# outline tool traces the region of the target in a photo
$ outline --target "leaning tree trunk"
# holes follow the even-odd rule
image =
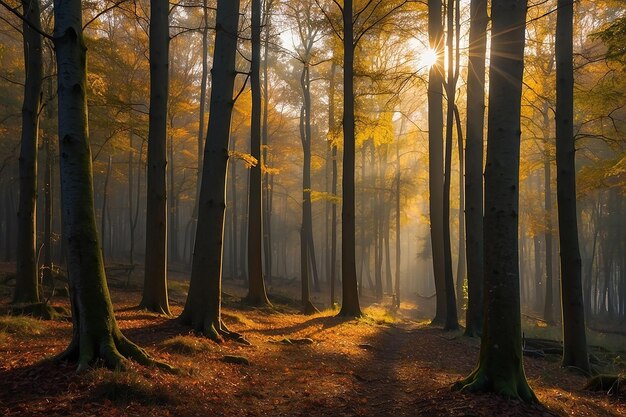
[[[252,0],[252,56],[250,70],[250,76],[252,95],[251,126],[251,156],[257,160],[257,164],[249,169],[250,185],[249,191],[248,244],[248,293],[245,300],[249,304],[259,306],[267,306],[271,305],[267,297],[263,275],[262,218],[262,192],[261,133],[261,103],[260,68],[261,30],[261,0]]]
[[[343,35],[344,57],[344,101],[343,134],[344,141],[342,203],[342,305],[339,315],[357,317],[362,315],[359,303],[356,273],[355,248],[355,124],[354,97],[354,82],[353,78],[354,70],[353,9],[353,0],[344,0],[343,19],[344,28]]]
[[[429,39],[430,49],[437,51],[437,61],[430,69],[427,95],[428,99],[428,121],[429,131],[428,135],[429,161],[429,188],[430,228],[434,279],[436,292],[436,313],[432,324],[443,324],[446,316],[446,296],[445,273],[444,246],[443,187],[444,180],[443,145],[443,113],[442,109],[443,85],[443,41],[442,4],[441,0],[428,1],[428,16]]]
[[[24,56],[26,77],[24,87],[24,95],[22,109],[22,128],[19,167],[20,178],[19,183],[20,192],[19,197],[17,247],[17,264],[16,283],[13,302],[18,303],[37,303],[40,299],[38,288],[38,280],[36,254],[36,211],[37,189],[37,155],[39,120],[39,113],[41,101],[43,67],[42,62],[42,45],[41,36],[34,28],[41,29],[39,0],[22,0],[24,17],[23,26]]]
[[[557,74],[556,131],[557,177],[558,216],[561,263],[561,284],[563,327],[563,366],[577,368],[585,372],[589,372],[589,364],[587,352],[581,271],[582,267],[578,239],[576,196],[575,145],[573,127],[574,118],[573,109],[573,17],[573,0],[558,0],[556,35],[556,68]]]
[[[484,99],[486,44],[487,38],[486,33],[488,20],[487,11],[487,0],[472,0],[470,6],[471,21],[469,39],[469,52],[467,88],[467,117],[465,161],[466,163],[465,176],[466,209],[465,214],[466,224],[467,258],[468,300],[466,315],[466,327],[465,334],[472,337],[480,335],[482,331],[483,287],[483,177],[484,120]]]
[[[169,55],[169,4],[167,0],[151,0],[150,17],[150,106],[147,162],[148,166],[147,182],[146,241],[144,287],[140,307],[153,312],[170,315],[167,288],[167,225],[166,156],[167,117]]]
[[[241,337],[229,331],[221,320],[221,292],[223,249],[224,226],[226,202],[225,195],[228,164],[231,117],[234,104],[233,91],[236,74],[235,63],[239,17],[239,0],[218,0],[217,6],[216,29],[213,63],[209,121],[204,152],[202,179],[199,203],[199,212],[189,291],[185,306],[180,318],[183,323],[191,326],[194,331],[201,333],[217,341],[221,341],[223,337]]]
[[[153,362],[145,352],[123,336],[117,325],[107,285],[102,256],[99,246],[94,206],[92,167],[87,124],[86,75],[86,49],[82,34],[82,13],[80,0],[56,0],[54,6],[54,43],[57,56],[57,74],[64,74],[58,77],[58,124],[60,144],[60,170],[61,176],[63,236],[66,243],[66,255],[73,324],[73,336],[68,349],[58,358],[78,361],[78,370],[84,370],[97,359],[102,359],[107,366],[112,368],[123,367],[127,357],[144,364]]]
[[[523,370],[519,288],[518,239],[520,125],[521,93],[523,70],[526,8],[527,0],[492,0],[492,23],[487,155],[485,174],[485,208],[484,231],[485,257],[485,319],[478,367],[469,377],[457,384],[458,388],[480,392],[489,391],[528,402],[537,402],[536,397],[528,384]]]

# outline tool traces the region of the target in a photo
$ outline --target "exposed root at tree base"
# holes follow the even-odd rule
[[[452,387],[453,390],[477,393],[492,392],[510,399],[516,399],[531,404],[540,404],[534,393],[528,384],[524,376],[518,377],[512,376],[507,379],[499,379],[495,380],[489,377],[483,369],[479,367],[466,378],[456,383]]]
[[[244,345],[252,345],[242,334],[230,330],[223,321],[222,318],[218,320],[212,320],[207,323],[199,323],[194,326],[192,326],[195,333],[206,337],[214,342],[219,344],[224,342],[224,340],[231,340]],[[188,325],[192,323],[189,320],[181,316],[181,323]]]
[[[319,310],[309,301],[307,301],[304,305],[302,311],[304,315],[311,315],[319,313]]]
[[[175,372],[176,369],[165,363],[156,360],[149,356],[147,352],[129,340],[118,331],[114,335],[106,334],[95,339],[91,336],[87,334],[82,334],[79,338],[75,335],[67,349],[54,359],[58,362],[63,361],[78,362],[77,372],[83,372],[89,369],[97,360],[101,359],[107,368],[115,370],[126,370],[128,367],[128,360],[132,360],[144,366],[155,366],[169,372]]]

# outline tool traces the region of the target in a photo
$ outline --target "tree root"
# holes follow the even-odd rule
[[[311,301],[307,301],[304,305],[302,311],[304,315],[311,315],[319,313],[319,310],[313,305]]]
[[[75,335],[67,349],[55,358],[56,362],[66,361],[78,363],[77,372],[81,373],[89,369],[99,359],[103,360],[105,366],[110,369],[115,370],[127,370],[129,365],[128,360],[132,360],[144,366],[155,366],[169,372],[176,372],[175,368],[163,362],[158,361],[154,359],[144,350],[129,340],[117,330],[113,335],[107,334],[101,337],[94,338],[94,336],[84,333],[79,336]]]
[[[520,400],[527,403],[538,405],[539,401],[523,376],[519,377],[512,376],[506,379],[491,379],[482,368],[479,367],[466,378],[456,383],[452,386],[453,390],[458,391],[475,393],[488,392],[493,392],[507,398]]]

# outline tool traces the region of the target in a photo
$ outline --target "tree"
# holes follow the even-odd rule
[[[429,191],[430,225],[433,267],[436,295],[436,314],[432,321],[434,325],[444,323],[447,314],[444,245],[443,186],[444,181],[443,140],[443,114],[442,110],[443,84],[443,49],[442,0],[428,1],[428,28],[430,49],[436,52],[437,60],[431,67],[429,71],[428,88],[428,121]]]
[[[470,4],[470,15],[469,52],[467,88],[467,116],[465,162],[466,160],[465,179],[466,209],[465,213],[466,223],[467,255],[468,303],[466,314],[466,324],[465,335],[470,336],[478,336],[482,333],[483,267],[483,189],[484,113],[485,63],[488,19],[487,12],[487,0],[472,0]]]
[[[38,279],[36,255],[36,210],[37,188],[37,156],[39,121],[39,114],[41,102],[43,69],[41,30],[40,5],[38,0],[22,0],[23,12],[23,32],[25,67],[26,77],[24,87],[24,96],[22,108],[22,127],[19,166],[20,179],[19,184],[20,189],[19,196],[18,221],[17,263],[16,284],[13,301],[17,303],[39,303]]]
[[[521,93],[524,57],[526,0],[493,0],[492,5],[492,21],[488,123],[487,161],[485,172],[485,211],[484,224],[485,318],[478,366],[466,379],[456,384],[456,388],[472,391],[490,391],[528,402],[537,402],[536,397],[527,382],[523,371],[519,286],[518,243],[518,207]]]
[[[263,253],[262,240],[263,233],[262,228],[262,198],[261,194],[262,184],[261,141],[261,96],[260,73],[261,39],[261,0],[252,0],[252,55],[250,69],[250,78],[252,94],[251,129],[251,156],[257,160],[256,165],[250,167],[249,171],[250,181],[249,195],[248,238],[248,292],[246,300],[250,305],[265,306],[271,305],[267,298],[263,273],[262,257]]]
[[[578,238],[576,198],[576,181],[573,100],[574,75],[573,70],[573,0],[558,0],[556,34],[556,67],[557,75],[556,92],[557,96],[556,109],[557,192],[561,269],[561,288],[563,323],[563,358],[562,365],[566,367],[575,367],[584,372],[589,372],[589,363],[587,353],[581,271],[582,267]]]
[[[344,105],[343,122],[343,137],[344,145],[342,183],[342,258],[342,304],[339,316],[358,317],[362,315],[359,303],[356,270],[355,241],[355,131],[354,88],[354,53],[353,0],[345,0],[342,8],[343,26],[344,65],[343,82]]]
[[[150,13],[150,104],[148,146],[147,192],[145,272],[143,294],[140,307],[161,314],[170,315],[167,288],[167,221],[166,154],[168,87],[169,67],[169,4],[167,0],[151,0]]]
[[[78,361],[78,371],[86,370],[95,359],[102,359],[109,368],[123,367],[127,357],[143,364],[155,363],[144,350],[128,340],[120,331],[115,318],[106,280],[102,255],[100,250],[94,209],[92,163],[87,123],[86,76],[86,49],[83,37],[81,0],[56,0],[54,7],[54,43],[57,56],[57,74],[64,74],[57,77],[58,97],[58,124],[60,143],[60,166],[62,194],[62,217],[73,324],[73,337],[67,349],[58,358],[62,360]]]
[[[191,325],[194,331],[201,333],[214,340],[221,341],[223,337],[241,337],[227,329],[221,318],[221,290],[224,226],[226,177],[228,165],[231,118],[234,103],[233,91],[236,74],[235,64],[239,18],[239,0],[218,0],[217,7],[215,44],[213,57],[212,82],[208,127],[204,153],[202,179],[199,203],[199,214],[194,249],[189,292],[180,320],[185,324]]]
[[[458,69],[454,66],[454,13],[456,0],[447,0],[447,36],[448,74],[446,86],[447,107],[446,118],[445,151],[443,194],[442,206],[443,210],[443,232],[445,296],[446,310],[444,329],[449,330],[458,330],[458,319],[452,265],[451,242],[450,211],[450,194],[452,170],[452,150],[456,88],[458,77]],[[439,128],[439,126],[429,126],[429,131],[434,128]],[[462,281],[463,277],[457,276]]]

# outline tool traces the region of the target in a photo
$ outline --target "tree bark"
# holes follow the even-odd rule
[[[194,250],[189,292],[180,320],[185,324],[190,325],[194,331],[201,333],[217,341],[221,341],[223,337],[241,338],[241,336],[229,331],[221,320],[221,292],[223,249],[226,180],[228,164],[231,117],[234,104],[233,91],[236,74],[235,63],[239,17],[239,0],[218,0],[217,6],[216,29],[212,74],[212,84],[207,135],[204,151],[202,181],[200,193],[198,222]]]
[[[447,29],[448,74],[446,90],[447,104],[445,145],[444,179],[443,190],[443,232],[444,254],[444,266],[446,313],[444,327],[445,330],[454,330],[458,329],[458,321],[453,273],[452,268],[450,212],[450,195],[452,166],[452,150],[454,119],[454,107],[456,91],[456,78],[454,74],[454,27],[454,11],[455,0],[448,0],[447,7]]]
[[[578,237],[576,193],[575,143],[573,127],[574,119],[573,107],[574,99],[573,88],[574,84],[573,69],[573,0],[558,0],[556,35],[556,62],[557,80],[556,91],[557,95],[556,110],[557,195],[561,268],[561,288],[563,323],[563,358],[562,365],[566,367],[574,367],[585,372],[589,372],[589,365],[586,342],[586,335],[582,283],[582,269]]]
[[[145,352],[123,336],[117,325],[106,281],[103,260],[99,245],[94,206],[92,169],[87,122],[86,79],[86,49],[82,34],[82,13],[80,0],[55,0],[54,11],[54,43],[57,55],[57,74],[64,74],[58,77],[58,109],[63,220],[63,236],[66,243],[66,254],[73,324],[73,337],[68,348],[58,358],[78,361],[78,371],[84,370],[96,359],[101,358],[109,368],[124,367],[126,357],[134,359],[143,364],[148,364],[153,362]]]
[[[22,127],[19,163],[19,192],[16,284],[13,299],[14,303],[37,303],[40,299],[38,287],[38,276],[36,256],[36,211],[37,189],[37,159],[39,120],[39,112],[41,103],[43,68],[42,43],[40,34],[33,28],[41,29],[40,14],[40,5],[38,0],[22,0],[22,5],[24,16],[23,29],[25,73],[24,95],[22,107]]]
[[[479,336],[482,332],[483,284],[483,168],[485,92],[485,66],[488,16],[487,15],[487,0],[472,0],[470,4],[470,11],[471,19],[470,24],[467,93],[467,119],[465,161],[466,159],[465,178],[466,208],[465,214],[466,222],[467,258],[468,301],[466,315],[466,327],[465,334],[470,337]]]
[[[245,300],[249,304],[259,306],[267,306],[271,305],[267,297],[263,273],[263,263],[262,259],[263,253],[262,241],[263,237],[262,222],[262,174],[261,151],[261,104],[260,67],[261,33],[261,0],[252,0],[251,6],[252,10],[252,53],[250,71],[250,76],[252,95],[251,124],[251,156],[257,160],[257,164],[249,169],[250,185],[249,191],[248,244],[248,293]]]
[[[166,179],[166,163],[167,111],[169,67],[169,4],[167,0],[151,0],[149,37],[150,69],[150,112],[149,116],[147,192],[145,270],[143,294],[140,307],[156,313],[170,315],[167,288],[167,202]]]
[[[467,378],[455,386],[468,391],[494,392],[507,397],[518,398],[526,402],[538,402],[527,382],[523,371],[519,287],[518,240],[520,120],[527,0],[492,0],[492,28],[491,43],[487,159],[485,174],[485,211],[484,228],[485,260],[485,318],[478,368]]]
[[[443,113],[442,109],[443,85],[443,39],[442,4],[441,0],[428,1],[428,19],[429,41],[430,49],[437,52],[437,60],[430,69],[427,95],[428,99],[428,119],[429,187],[430,229],[433,267],[436,295],[436,314],[432,321],[433,324],[443,324],[446,317],[446,296],[444,246],[444,228],[443,201],[444,173],[443,150]]]
[[[356,273],[355,247],[355,131],[354,92],[354,43],[353,20],[353,0],[345,0],[343,6],[343,35],[344,57],[344,105],[343,128],[344,149],[343,162],[342,213],[342,305],[339,316],[357,317],[362,315],[359,303]]]
[[[336,273],[337,251],[337,204],[336,200],[337,190],[337,145],[334,138],[335,130],[335,75],[337,64],[333,58],[331,66],[329,88],[329,136],[329,140],[331,148],[332,166],[331,197],[332,195],[331,208],[331,242],[330,265],[330,305],[333,309],[335,305],[335,291]]]

